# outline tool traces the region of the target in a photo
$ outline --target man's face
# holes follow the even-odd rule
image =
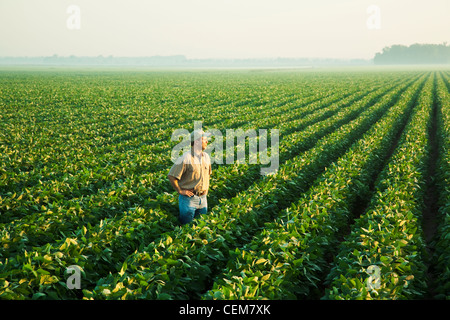
[[[202,150],[205,150],[207,146],[208,142],[208,139],[206,137],[202,137]]]
[[[206,137],[202,137],[202,138],[195,141],[194,144],[194,148],[196,151],[200,151],[200,145],[202,151],[206,149],[208,143],[208,139]]]

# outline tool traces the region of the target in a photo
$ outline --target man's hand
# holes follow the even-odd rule
[[[191,190],[181,189],[179,185],[178,184],[178,179],[177,179],[174,177],[169,175],[168,177],[171,184],[174,189],[181,195],[189,196],[190,197],[194,196],[193,190]]]
[[[179,192],[180,195],[183,195],[191,197],[194,196],[194,193],[190,190],[181,189]]]

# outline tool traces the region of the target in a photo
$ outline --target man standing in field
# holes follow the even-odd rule
[[[191,148],[189,152],[185,152],[182,156],[177,159],[169,171],[168,178],[172,186],[179,193],[179,208],[180,212],[179,219],[182,224],[190,223],[196,217],[207,212],[207,195],[209,187],[209,182],[212,171],[210,156],[204,151],[207,146],[208,140],[207,135],[201,130],[196,130],[190,134]]]

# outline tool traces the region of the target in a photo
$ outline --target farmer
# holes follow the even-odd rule
[[[179,193],[179,219],[182,224],[186,224],[191,222],[195,218],[201,214],[207,214],[207,196],[210,176],[212,172],[210,158],[208,154],[204,151],[208,142],[208,136],[201,130],[196,130],[190,134],[191,146],[190,151],[185,153],[177,159],[169,171],[168,178],[172,186]]]

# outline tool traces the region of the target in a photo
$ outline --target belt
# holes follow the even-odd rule
[[[206,193],[206,191],[202,191],[198,192],[194,190],[195,191],[191,191],[195,194],[193,195],[202,196]]]

